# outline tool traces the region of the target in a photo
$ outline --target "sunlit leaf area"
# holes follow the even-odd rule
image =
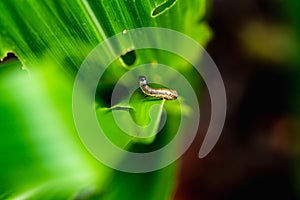
[[[0,194],[0,199],[58,199],[157,200],[236,199],[300,199],[300,139],[299,135],[300,95],[300,3],[296,0],[247,0],[243,1],[233,0],[222,1],[212,0],[76,0],[69,1],[59,0],[40,1],[35,0],[1,0],[0,5]],[[124,50],[105,70],[99,81],[92,103],[86,99],[86,90],[79,94],[81,102],[93,105],[95,118],[111,142],[119,148],[132,153],[139,154],[156,151],[172,142],[181,123],[187,121],[192,124],[199,124],[197,135],[191,146],[179,159],[160,169],[134,173],[115,169],[101,162],[83,142],[74,118],[73,107],[74,83],[78,72],[86,59],[96,47],[118,34],[125,34],[132,30],[145,27],[156,27],[176,31],[190,38],[206,50],[217,67],[224,83],[227,97],[227,111],[225,124],[218,142],[207,156],[200,159],[198,155],[211,119],[211,99],[205,81],[190,62],[174,53],[159,49],[135,49],[134,45]],[[138,76],[126,82],[125,74],[147,64],[152,75],[148,79],[149,87],[170,91],[162,82],[169,82],[170,89],[179,84],[172,73],[161,73],[156,70],[158,65],[162,64],[179,73],[189,82],[199,103],[200,120],[194,118],[195,109],[190,105],[190,96],[179,95],[174,101],[148,96],[140,89]],[[125,91],[116,102],[111,101],[115,85],[119,84],[125,87],[131,83],[136,84],[136,88],[130,97]],[[169,152],[162,154],[156,159],[156,163],[162,163],[174,155],[186,141],[183,137]],[[126,159],[126,155],[108,152],[105,156],[120,166]],[[186,49],[199,64],[203,61],[203,52]],[[122,40],[116,46],[112,45],[106,55],[99,55],[100,60],[113,55],[116,48],[123,47]],[[163,35],[155,34],[150,38],[155,42],[163,44]],[[101,141],[92,141],[100,152],[107,152]],[[187,45],[181,41],[173,40],[172,45],[179,49]],[[115,117],[125,125],[125,130],[119,127]],[[136,130],[136,125],[146,128]],[[93,120],[86,116],[86,122]],[[186,131],[185,136],[189,136],[190,132]]]

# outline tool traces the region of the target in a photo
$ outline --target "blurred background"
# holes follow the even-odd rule
[[[207,92],[202,103],[201,109],[201,129],[196,140],[181,161],[181,167],[175,200],[192,199],[299,199],[300,187],[299,143],[300,69],[299,47],[300,43],[299,25],[300,13],[300,2],[296,0],[212,0],[207,18],[214,35],[207,48],[208,52],[216,63],[222,75],[225,85],[228,101],[227,119],[220,139],[210,154],[203,159],[196,158],[209,122],[210,110],[210,100]]]

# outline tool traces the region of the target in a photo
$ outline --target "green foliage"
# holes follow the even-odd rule
[[[158,171],[142,174],[134,174],[119,172],[102,165],[91,156],[82,144],[76,132],[72,114],[72,96],[73,78],[84,59],[94,47],[107,38],[123,31],[135,28],[149,26],[170,28],[185,33],[204,45],[210,37],[210,32],[206,24],[201,20],[205,12],[205,0],[186,1],[180,0],[160,0],[138,1],[129,0],[115,1],[106,0],[102,1],[65,1],[61,0],[45,1],[29,1],[0,1],[0,58],[4,58],[8,51],[16,54],[21,62],[10,62],[0,66],[0,126],[1,134],[0,145],[1,155],[0,198],[13,198],[17,197],[26,198],[60,199],[75,198],[133,199],[169,199],[172,194],[176,180],[176,163]],[[100,123],[107,129],[108,137],[120,147],[136,152],[153,150],[165,145],[173,136],[171,131],[177,127],[173,125],[178,119],[178,102],[167,102],[160,100],[148,101],[137,91],[131,99],[129,105],[119,104],[110,106],[106,99],[110,92],[110,87],[114,85],[120,76],[132,68],[142,63],[157,62],[166,64],[180,70],[185,74],[189,74],[192,68],[184,62],[165,52],[149,50],[143,50],[130,53],[112,64],[105,74],[99,88],[96,111]],[[149,123],[148,115],[150,107],[155,104],[160,107],[153,114],[156,123],[142,134],[150,135],[158,129],[164,107],[168,114],[168,122],[159,135],[146,140],[133,138],[125,134],[114,125],[112,110],[116,110],[121,115],[125,112],[123,108],[129,109],[132,116],[137,124],[144,125]]]

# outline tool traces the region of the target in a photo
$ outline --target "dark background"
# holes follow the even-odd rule
[[[175,199],[179,200],[194,199],[299,199],[299,185],[297,175],[300,171],[299,164],[298,136],[299,128],[299,66],[299,31],[297,25],[299,2],[292,0],[213,0],[207,14],[207,19],[214,34],[213,38],[209,44],[207,50],[219,68],[225,84],[228,101],[227,119],[220,139],[215,147],[209,155],[202,159],[197,157],[209,121],[210,111],[210,101],[207,92],[201,107],[201,118],[199,134],[193,145],[181,160],[181,169]]]

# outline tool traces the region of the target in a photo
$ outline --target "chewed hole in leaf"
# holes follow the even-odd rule
[[[19,60],[17,56],[12,52],[8,52],[5,57],[0,59],[0,64],[8,62],[13,61]]]
[[[171,8],[173,6],[174,6],[177,0],[168,0],[163,3],[159,5],[154,9],[153,10],[151,15],[153,16],[151,17],[155,17],[163,13],[167,10]]]
[[[122,61],[128,66],[130,66],[134,64],[136,60],[136,54],[134,50],[130,50],[132,51],[128,51],[126,54],[122,55],[121,56]]]

